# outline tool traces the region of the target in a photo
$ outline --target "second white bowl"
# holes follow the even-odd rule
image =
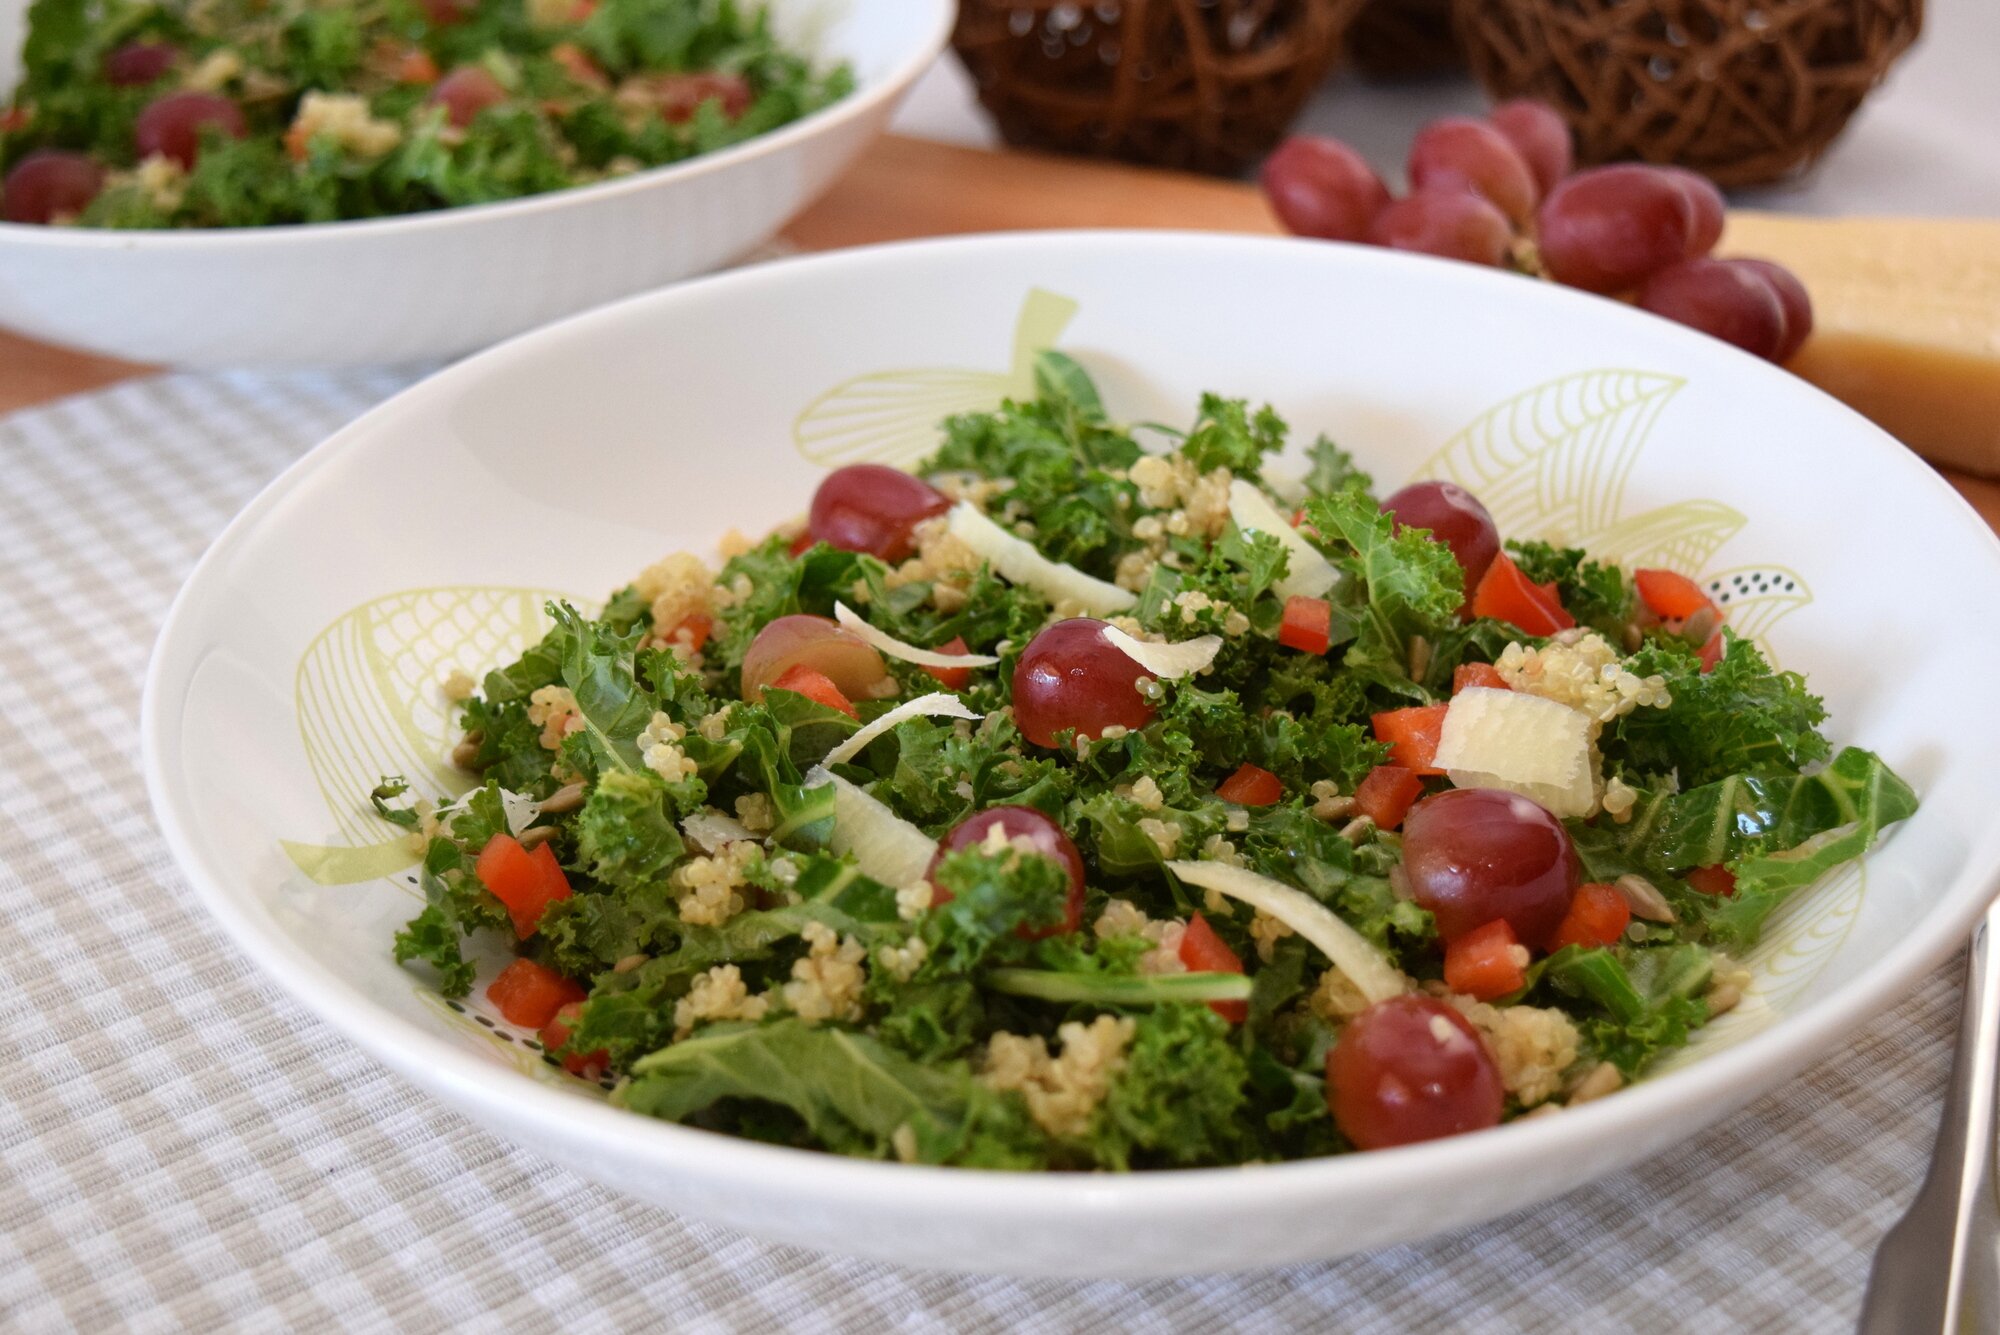
[[[614,298],[709,270],[755,249],[829,185],[885,126],[897,102],[943,47],[955,9],[950,0],[767,0],[774,24],[785,40],[827,64],[846,60],[856,75],[855,91],[818,113],[735,147],[613,181],[500,203],[356,222],[200,231],[116,231],[0,224],[0,325],[37,338],[138,361],[194,366],[366,364],[453,356]],[[0,0],[0,94],[12,84],[27,0]]]

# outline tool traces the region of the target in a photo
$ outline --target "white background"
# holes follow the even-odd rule
[[[1924,35],[1896,66],[1814,171],[1798,181],[1733,196],[1735,204],[1821,214],[2000,215],[2000,0],[1931,0]],[[1423,122],[1438,115],[1480,112],[1485,96],[1466,78],[1403,85],[1370,84],[1341,73],[1313,100],[1297,128],[1341,137],[1362,151],[1396,184],[1409,138]],[[894,125],[902,133],[969,144],[994,145],[999,141],[973,96],[969,79],[948,55],[918,84]]]

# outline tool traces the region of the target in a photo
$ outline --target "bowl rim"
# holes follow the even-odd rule
[[[845,96],[808,115],[734,145],[622,176],[508,199],[369,218],[238,227],[125,229],[61,227],[0,221],[0,245],[76,251],[204,251],[229,246],[307,244],[425,231],[467,222],[501,223],[532,214],[610,200],[731,168],[737,164],[777,153],[866,116],[885,102],[897,100],[944,51],[955,19],[956,0],[895,0],[900,4],[921,3],[931,6],[928,24],[902,58],[877,78],[859,84]]]
[[[1127,258],[1133,249],[1290,252],[1302,263],[1328,262],[1392,270],[1453,262],[1376,248],[1295,238],[1191,231],[1084,229],[978,234],[897,242],[771,261],[628,297],[522,334],[434,373],[372,408],[301,455],[243,507],[196,563],[171,604],[149,660],[141,702],[141,761],[153,811],[177,867],[239,948],[306,1009],[428,1093],[442,1089],[456,1106],[495,1110],[519,1143],[579,1146],[709,1181],[787,1179],[787,1192],[801,1202],[957,1212],[1028,1221],[1060,1209],[1106,1215],[1195,1207],[1216,1215],[1305,1204],[1338,1192],[1412,1191],[1491,1174],[1495,1166],[1555,1161],[1579,1141],[1645,1139],[1646,1128],[1684,1112],[1693,1131],[1658,1142],[1661,1151],[1743,1103],[1777,1085],[1897,999],[1956,948],[2000,889],[2000,824],[1970,839],[1965,867],[1939,904],[1884,956],[1824,999],[1720,1051],[1553,1118],[1520,1119],[1488,1131],[1387,1150],[1263,1164],[1099,1174],[1018,1173],[877,1161],[766,1144],[644,1117],[525,1078],[386,1011],[286,937],[255,900],[234,894],[204,859],[168,770],[170,702],[161,698],[168,661],[217,567],[260,526],[266,513],[316,475],[344,447],[420,401],[449,395],[594,324],[721,291],[785,284],[795,271],[862,270],[937,254],[1099,247]],[[1940,475],[1874,424],[1816,388],[1717,340],[1552,284],[1524,284],[1511,273],[1455,264],[1456,282],[1496,285],[1560,310],[1589,311],[1598,319],[1649,321],[1648,331],[1685,343],[1691,356],[1766,377],[1785,393],[1817,397],[1939,504],[1934,517],[1966,528],[2000,578],[2000,537]]]

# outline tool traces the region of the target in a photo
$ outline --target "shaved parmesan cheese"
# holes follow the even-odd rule
[[[1074,603],[1093,616],[1103,616],[1129,611],[1138,605],[1137,594],[1090,576],[1071,566],[1045,558],[1029,543],[1005,530],[967,502],[958,502],[949,513],[947,523],[949,531],[1009,582],[1034,588],[1055,604]]]
[[[1242,478],[1231,482],[1228,513],[1240,529],[1265,532],[1279,540],[1287,555],[1287,573],[1273,588],[1282,597],[1321,597],[1339,581],[1339,572],[1315,547],[1297,532],[1285,516],[1281,515],[1258,487]]]
[[[919,697],[900,705],[861,728],[829,752],[822,763],[826,766],[843,763],[857,755],[874,740],[910,718],[923,716],[978,720],[984,716],[966,707],[953,693],[936,692]]]
[[[924,649],[895,638],[874,627],[843,603],[836,601],[835,612],[838,623],[884,655],[921,666],[940,668],[968,668],[990,666],[1000,662],[996,656],[972,653],[947,653]]]
[[[829,845],[836,854],[853,856],[862,873],[888,886],[899,889],[922,880],[937,849],[937,843],[916,826],[898,817],[890,808],[851,783],[821,766],[808,771],[803,781],[811,788],[830,782],[835,788],[834,831]]]
[[[1141,641],[1114,626],[1107,626],[1103,633],[1107,640],[1157,679],[1174,680],[1205,670],[1213,661],[1222,644],[1222,638],[1212,634],[1181,642],[1169,643]]]
[[[1526,796],[1560,817],[1589,815],[1597,802],[1597,773],[1591,750],[1592,719],[1577,709],[1538,696],[1494,688],[1467,688],[1453,697],[1444,719],[1435,760],[1456,786],[1496,788]]]
[[[715,853],[727,843],[758,839],[759,837],[736,819],[714,808],[705,808],[691,814],[682,821],[681,829],[688,841],[704,853]]]
[[[1372,1004],[1406,992],[1407,980],[1382,952],[1316,900],[1297,889],[1242,868],[1211,861],[1173,861],[1166,868],[1183,881],[1234,898],[1291,927],[1299,935],[1319,948]]]

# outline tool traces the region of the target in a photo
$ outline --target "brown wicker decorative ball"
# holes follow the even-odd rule
[[[1234,173],[1263,156],[1290,125],[1337,55],[1347,24],[1364,0],[961,0],[953,44],[1005,139],[1014,145],[1088,154],[1215,173]]]
[[[1456,0],[1454,20],[1474,74],[1495,98],[1533,96],[1555,104],[1575,130],[1578,160],[1588,163],[1631,158],[1687,166],[1728,187],[1768,182],[1802,169],[1822,153],[1920,29],[1924,0]]]
[[[1465,59],[1452,23],[1452,0],[1367,0],[1349,28],[1346,46],[1347,61],[1363,75],[1373,79],[1392,80],[1424,78],[1464,68]]]

